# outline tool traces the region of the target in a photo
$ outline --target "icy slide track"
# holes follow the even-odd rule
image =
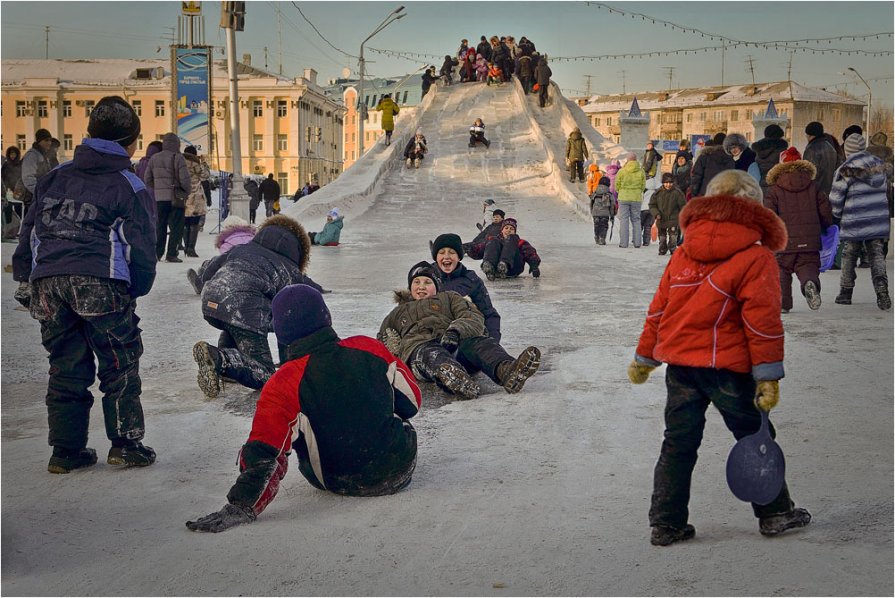
[[[188,533],[182,522],[219,508],[236,474],[236,453],[247,436],[256,393],[229,385],[217,402],[205,402],[196,386],[190,347],[198,340],[216,341],[217,334],[199,316],[199,301],[186,284],[185,264],[160,264],[157,285],[138,305],[146,352],[141,363],[148,444],[158,450],[158,462],[148,469],[120,471],[104,464],[66,476],[47,475],[45,392],[47,365],[35,321],[14,307],[14,285],[5,276],[2,287],[2,576],[4,595],[892,595],[892,316],[876,309],[865,270],[860,271],[854,306],[836,306],[837,272],[822,275],[824,306],[816,314],[801,303],[786,317],[787,353],[781,403],[773,413],[793,495],[816,516],[809,529],[773,541],[760,537],[749,507],[733,498],[724,481],[724,461],[733,440],[712,409],[694,477],[690,516],[698,537],[685,545],[656,550],[648,541],[647,515],[654,464],[661,440],[665,388],[661,368],[645,386],[631,386],[624,375],[664,262],[652,247],[636,250],[593,246],[591,225],[575,205],[584,188],[567,184],[562,160],[567,133],[584,116],[561,100],[542,111],[513,86],[456,85],[428,97],[414,119],[399,118],[394,146],[376,148],[335,182],[288,211],[312,230],[320,230],[326,209],[335,204],[348,213],[341,248],[313,248],[309,274],[334,292],[326,297],[340,335],[373,334],[391,307],[391,290],[405,286],[408,267],[427,256],[428,240],[452,230],[468,240],[482,216],[481,201],[489,197],[520,222],[520,234],[535,245],[543,258],[542,277],[489,283],[492,299],[503,318],[504,344],[512,354],[533,343],[544,351],[543,368],[518,395],[509,396],[489,383],[477,401],[441,404],[429,394],[415,423],[420,437],[419,464],[410,488],[390,498],[349,499],[313,490],[292,465],[275,500],[255,524],[212,536]],[[417,120],[431,141],[431,155],[419,170],[406,170],[396,161]],[[487,122],[491,149],[468,151],[466,129],[477,115]],[[108,447],[98,404],[93,411],[90,444],[104,457]],[[199,254],[212,255],[212,235],[201,235]],[[591,135],[591,147],[622,152]],[[3,244],[4,263],[13,247]]]

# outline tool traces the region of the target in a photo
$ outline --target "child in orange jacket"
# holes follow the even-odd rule
[[[757,432],[762,421],[758,409],[770,410],[779,402],[779,379],[783,377],[784,333],[782,322],[779,275],[774,253],[787,246],[786,225],[770,210],[762,206],[763,193],[757,183],[744,171],[728,170],[714,177],[705,196],[692,200],[680,214],[681,227],[686,229],[687,241],[672,255],[651,304],[634,359],[627,371],[632,383],[643,384],[655,368],[665,361],[667,394],[664,439],[654,475],[654,488],[650,510],[651,544],[663,546],[695,537],[695,528],[687,522],[690,482],[702,437],[707,407],[713,403],[737,439]],[[773,535],[810,523],[811,515],[804,509],[794,507],[785,482],[778,496],[769,505],[752,504],[762,535]]]

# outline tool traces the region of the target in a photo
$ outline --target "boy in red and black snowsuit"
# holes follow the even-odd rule
[[[222,510],[186,524],[193,531],[220,532],[236,525],[253,522],[276,495],[288,466],[288,457],[293,448],[297,451],[299,472],[316,488],[348,496],[381,496],[395,493],[409,485],[416,464],[417,448],[416,432],[409,421],[421,407],[421,393],[409,368],[377,340],[360,335],[341,340],[331,326],[331,317],[321,294],[310,286],[298,284],[286,287],[272,300],[273,325],[279,343],[287,346],[287,361],[264,387],[255,412],[250,436],[239,455],[240,476],[227,495],[228,503]]]
[[[688,523],[691,478],[705,426],[705,411],[713,403],[736,439],[758,432],[762,420],[758,409],[771,410],[779,400],[779,379],[783,377],[784,332],[780,314],[779,275],[774,253],[787,245],[785,224],[771,211],[761,205],[763,195],[758,183],[742,170],[730,170],[716,176],[705,195],[689,202],[679,217],[688,239],[671,257],[651,303],[635,356],[627,371],[632,383],[642,384],[662,362],[666,363],[667,398],[664,439],[654,475],[654,487],[649,515],[652,544],[663,546],[695,537],[695,528]],[[785,482],[778,496],[767,505],[752,504],[762,535],[772,535],[809,524],[811,517],[806,509],[795,508]]]
[[[541,261],[534,247],[528,242],[522,239],[516,234],[517,228],[517,221],[513,218],[507,218],[502,221],[501,235],[488,241],[485,247],[482,268],[488,280],[518,276],[524,271],[525,263],[529,265],[531,275],[537,279],[540,275],[539,266]]]

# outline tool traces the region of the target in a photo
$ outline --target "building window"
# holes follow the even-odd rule
[[[45,100],[37,101],[38,117],[43,118],[48,118],[48,102]]]
[[[284,152],[288,150],[288,136],[284,134],[278,134],[277,139],[278,151]]]
[[[263,151],[263,135],[253,135],[253,151],[258,152]]]
[[[165,117],[165,100],[155,100],[155,117]]]
[[[718,122],[721,122],[726,120],[726,115],[725,111],[715,111],[713,115],[713,119]]]
[[[95,101],[91,100],[88,100],[84,102],[85,110],[85,116],[89,117],[95,105]]]
[[[277,100],[277,117],[287,117],[287,100]]]
[[[132,102],[132,106],[135,112],[138,117],[142,117],[142,104],[141,100],[135,100]]]
[[[19,149],[23,151],[26,150],[26,139],[24,134],[17,134],[16,137],[16,144]]]
[[[73,151],[73,136],[69,134],[65,134],[63,137],[63,151]]]
[[[753,133],[750,131],[746,131],[744,134],[747,140],[747,142],[751,143],[752,141]]]
[[[699,117],[700,122],[705,122],[706,120],[707,113],[705,112],[700,112]]]
[[[156,134],[155,137],[155,141],[162,141],[163,137],[163,135],[161,134]]]
[[[137,141],[137,150],[143,150],[144,148],[143,136],[142,134],[138,136]]]
[[[732,110],[731,113],[730,120],[733,121],[738,121],[739,119],[739,115],[738,110]]]
[[[62,114],[64,118],[72,117],[72,105],[71,101],[63,101],[62,106]]]
[[[606,125],[608,126],[612,126],[612,117],[607,117]]]
[[[23,101],[16,101],[16,117],[26,117],[26,103]]]
[[[260,100],[253,100],[253,117],[263,117],[263,102]]]
[[[288,187],[288,174],[283,172],[277,172],[277,181],[280,187],[281,194],[289,194]]]
[[[403,96],[402,104],[406,104],[408,97],[408,92],[406,89]]]
[[[834,122],[840,122],[841,120],[841,110],[837,108],[832,108],[831,111],[831,117]]]
[[[687,113],[686,116],[686,121],[687,123],[691,123],[693,119],[693,113]]]

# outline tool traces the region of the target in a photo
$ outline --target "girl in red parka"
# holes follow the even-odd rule
[[[761,205],[762,191],[753,178],[743,171],[730,170],[715,176],[705,196],[691,200],[680,214],[680,225],[686,231],[687,241],[672,255],[651,305],[635,356],[627,371],[634,384],[644,383],[653,369],[666,362],[667,398],[664,439],[654,475],[654,488],[650,510],[651,544],[663,546],[695,537],[695,528],[687,522],[690,482],[702,437],[707,407],[713,403],[737,439],[757,432],[762,421],[758,409],[771,410],[779,400],[778,380],[783,377],[784,332],[780,315],[779,278],[774,253],[787,245],[785,224],[771,211]],[[811,517],[806,509],[795,508],[785,483],[779,495],[769,505],[752,504],[762,535],[772,535],[809,524]]]
[[[776,254],[776,259],[779,267],[782,296],[782,312],[787,313],[793,308],[792,277],[794,272],[801,283],[801,291],[811,310],[818,310],[821,304],[820,287],[820,264],[821,234],[833,224],[831,204],[826,194],[818,189],[814,181],[816,169],[812,163],[803,159],[796,148],[791,147],[781,153],[781,163],[771,168],[766,177],[768,188],[763,204],[775,212],[785,223],[788,234],[788,243],[785,249]]]

